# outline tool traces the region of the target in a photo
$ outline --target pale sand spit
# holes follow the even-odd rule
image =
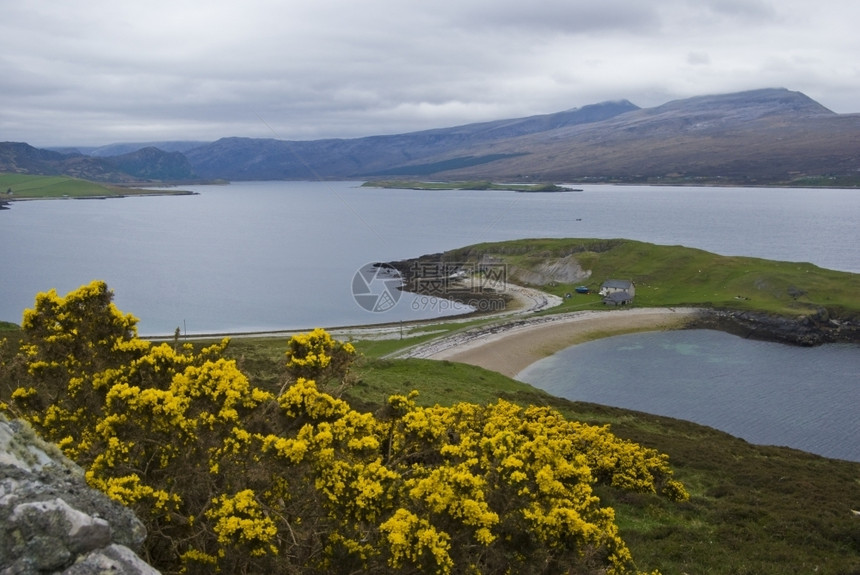
[[[412,357],[419,357],[460,362],[483,367],[513,377],[531,364],[564,348],[596,338],[632,332],[677,329],[682,328],[702,312],[694,308],[634,308],[621,310],[577,312],[537,318],[454,335],[411,350],[405,355]]]

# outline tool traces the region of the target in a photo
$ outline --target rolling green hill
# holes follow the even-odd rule
[[[533,286],[560,296],[573,293],[576,286],[583,285],[595,292],[606,279],[632,280],[636,286],[635,305],[647,307],[690,306],[764,313],[790,317],[811,316],[852,320],[860,319],[860,275],[825,269],[805,262],[784,262],[737,256],[722,256],[694,248],[661,245],[622,239],[529,239],[494,243],[483,243],[395,264],[407,277],[416,262],[468,263],[476,270],[484,261],[505,265],[508,281]],[[589,296],[574,295],[553,311],[602,307],[601,299],[593,294]]]

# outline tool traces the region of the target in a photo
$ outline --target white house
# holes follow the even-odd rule
[[[626,280],[617,280],[611,279],[603,282],[598,293],[603,296],[603,303],[609,305],[626,305],[632,303],[635,293],[635,285],[632,281]]]

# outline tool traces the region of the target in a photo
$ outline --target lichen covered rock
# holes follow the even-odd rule
[[[103,494],[88,487],[84,480],[82,470],[62,455],[57,448],[39,439],[28,425],[20,421],[8,421],[0,415],[0,575],[25,575],[41,573],[56,573],[82,575],[102,573],[148,575],[158,573],[136,555],[146,536],[144,527],[130,510],[112,501]]]

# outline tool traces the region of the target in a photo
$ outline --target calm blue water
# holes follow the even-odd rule
[[[403,259],[481,242],[531,237],[621,237],[663,244],[680,244],[728,255],[746,255],[788,261],[810,261],[823,267],[860,272],[860,192],[847,190],[808,190],[586,186],[584,193],[546,194],[476,191],[446,191],[430,192],[360,188],[358,182],[255,182],[216,186],[197,186],[198,196],[21,202],[0,214],[0,320],[19,322],[24,308],[33,306],[35,293],[55,287],[62,294],[94,279],[104,279],[115,292],[118,307],[139,317],[141,335],[172,334],[176,326],[195,333],[289,329],[385,322],[434,317],[439,309],[417,309],[409,295],[386,313],[372,313],[357,305],[351,292],[354,273],[368,262]]]
[[[773,343],[748,340],[717,331],[692,330],[671,332],[654,332],[613,337],[570,347],[525,369],[516,377],[559,397],[631,409],[693,421],[719,429],[756,444],[785,445],[834,458],[860,461],[860,379],[860,346],[848,344],[830,345],[812,348],[799,348]]]
[[[388,322],[439,316],[439,307],[420,305],[406,293],[388,312],[370,312],[358,305],[352,295],[356,272],[370,262],[410,258],[480,242],[535,237],[627,238],[663,244],[679,244],[723,254],[815,263],[820,266],[860,273],[860,192],[848,190],[811,190],[586,186],[582,193],[548,194],[454,191],[428,192],[360,188],[358,182],[257,182],[193,187],[200,195],[93,201],[50,201],[18,202],[0,216],[0,319],[20,323],[22,310],[33,305],[35,293],[55,287],[61,295],[95,279],[104,279],[115,292],[118,307],[139,317],[141,335],[171,334],[178,326],[189,333],[273,330]],[[669,403],[680,407],[674,416],[698,421],[695,407],[713,416],[704,423],[740,422],[731,432],[764,443],[787,443],[822,430],[853,430],[853,435],[822,440],[824,445],[857,444],[857,347],[826,346],[812,350],[731,339],[696,343],[689,332],[679,332],[677,343],[655,348],[625,368],[619,359],[629,351],[601,360],[587,351],[567,373],[596,369],[619,374],[620,381],[635,393],[633,408],[660,413],[661,406],[646,405],[652,393],[643,386],[661,382],[680,386]],[[720,383],[723,396],[744,397],[738,409],[717,406],[705,393]],[[688,350],[700,368],[685,376],[678,370],[680,350]],[[748,435],[746,425],[775,430],[773,436]],[[830,402],[830,411],[810,408],[817,401]],[[858,458],[855,451],[833,451],[841,457]],[[741,417],[739,409],[750,409],[757,417]],[[834,394],[834,380],[849,387]],[[587,346],[617,344],[615,338]],[[608,376],[589,378],[601,385]],[[784,424],[798,431],[789,437]],[[716,376],[716,364],[728,371]],[[781,403],[793,394],[794,404]]]

